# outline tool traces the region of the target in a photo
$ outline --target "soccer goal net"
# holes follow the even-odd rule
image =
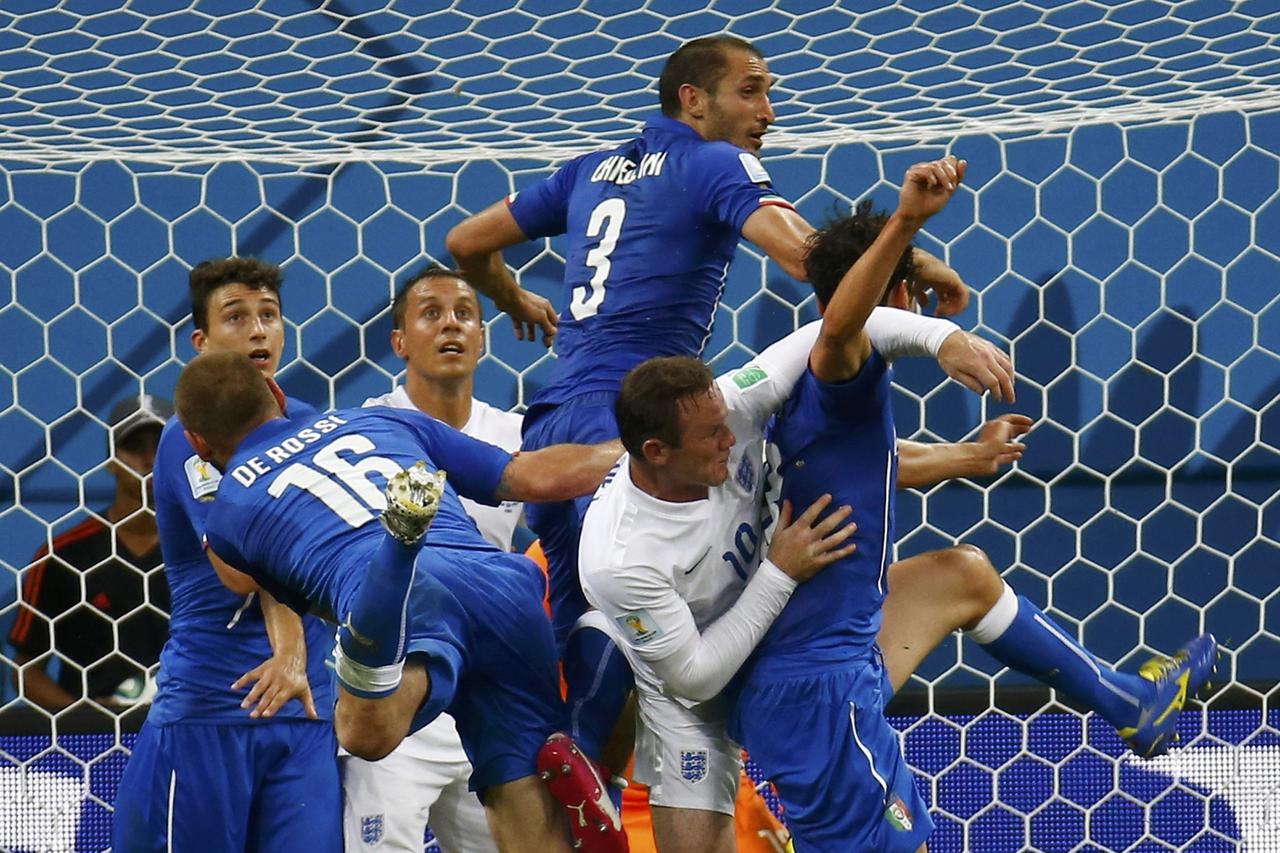
[[[1207,629],[1222,641],[1229,689],[1183,720],[1183,751],[1153,762],[1134,761],[1106,725],[1035,692],[972,645],[954,639],[929,658],[895,707],[907,752],[938,825],[930,850],[1280,850],[1280,724],[1273,687],[1280,675],[1280,403],[1280,9],[1272,2],[909,0],[898,2],[600,0],[334,0],[7,0],[0,10],[0,623],[65,624],[97,606],[87,594],[52,613],[24,611],[20,598],[53,541],[112,502],[107,423],[116,403],[141,393],[168,398],[191,349],[186,272],[201,259],[252,254],[284,266],[288,331],[282,385],[317,406],[350,406],[389,389],[403,367],[388,345],[394,285],[428,257],[449,263],[443,237],[463,217],[543,176],[572,155],[627,138],[656,107],[656,77],[666,56],[687,38],[726,32],[754,41],[770,61],[778,120],[761,154],[778,190],[815,224],[866,196],[887,207],[908,164],[950,152],[970,161],[967,182],[919,242],[958,269],[975,293],[959,323],[1007,347],[1020,374],[1015,406],[979,400],[926,364],[899,365],[894,412],[902,437],[963,441],[985,420],[1010,410],[1036,419],[1023,462],[989,482],[957,481],[899,498],[899,555],[964,541],[984,548],[1007,578],[1105,660],[1129,669]],[[0,849],[103,850],[112,802],[135,726],[125,717],[43,709],[15,687],[21,653],[5,649],[0,734]],[[727,369],[817,313],[808,291],[745,245],[732,267],[706,357]],[[503,408],[520,407],[553,367],[555,355],[513,338],[505,318],[491,314],[476,395]],[[562,245],[557,239],[508,253],[524,285],[561,303]],[[84,693],[92,663],[52,648],[28,663]],[[101,658],[129,653],[109,623]]]

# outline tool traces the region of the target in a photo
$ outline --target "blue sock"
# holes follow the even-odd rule
[[[579,625],[569,637],[564,654],[563,671],[568,690],[567,700],[571,716],[570,734],[586,756],[598,761],[621,715],[634,684],[634,678],[626,659],[610,638],[597,628]],[[620,772],[622,768],[608,768],[612,772]]]
[[[386,534],[374,555],[338,632],[335,669],[344,686],[352,693],[367,698],[377,698],[391,694],[398,687],[405,654],[408,603],[414,580],[414,568],[420,545],[407,546]]]
[[[997,660],[1015,670],[1031,675],[1088,708],[1095,711],[1117,728],[1134,725],[1139,717],[1141,703],[1152,695],[1153,688],[1150,682],[1138,676],[1116,672],[1096,658],[1024,596],[1018,596],[1006,585],[1004,595],[977,627],[969,632]]]

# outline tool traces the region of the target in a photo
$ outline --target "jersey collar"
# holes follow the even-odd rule
[[[696,130],[689,125],[677,119],[658,113],[648,117],[645,124],[645,130],[651,129],[666,133],[702,140],[703,138]]]

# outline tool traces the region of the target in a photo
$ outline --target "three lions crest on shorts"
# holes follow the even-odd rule
[[[705,748],[695,750],[682,750],[680,755],[681,767],[681,776],[687,781],[694,783],[700,782],[706,777],[708,766],[708,752]]]
[[[384,815],[380,813],[372,815],[365,815],[361,817],[360,830],[360,836],[363,844],[371,846],[379,844],[384,835]]]

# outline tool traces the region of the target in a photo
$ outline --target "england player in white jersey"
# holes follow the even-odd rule
[[[742,369],[712,382],[710,372],[697,360],[683,357],[650,360],[627,376],[618,404],[618,423],[627,453],[598,491],[587,514],[580,557],[584,593],[596,609],[596,627],[615,636],[636,673],[639,716],[636,741],[636,779],[649,785],[656,841],[663,852],[733,850],[732,821],[740,762],[739,748],[724,732],[726,710],[716,698],[787,602],[798,581],[848,553],[843,506],[813,526],[826,504],[820,499],[791,525],[785,517],[768,547],[762,541],[763,428],[803,372],[819,326],[811,323],[769,348]],[[881,308],[868,326],[881,349],[893,355],[948,353],[943,365],[956,378],[973,376],[977,364],[994,365],[994,349],[948,323]]]
[[[405,740],[387,757],[374,763],[352,756],[343,757],[344,827],[347,851],[374,849],[421,852],[425,828],[429,822],[443,853],[497,853],[481,803],[467,787],[472,771],[452,716],[444,714]],[[520,448],[521,415],[505,412],[473,397],[473,377],[483,349],[484,333],[480,306],[473,290],[454,272],[433,264],[416,273],[398,292],[393,303],[392,349],[406,362],[405,384],[382,396],[366,399],[364,406],[381,406],[422,411],[472,436],[514,453]],[[522,515],[522,504],[506,501],[495,507],[460,499],[485,540],[508,551]]]

